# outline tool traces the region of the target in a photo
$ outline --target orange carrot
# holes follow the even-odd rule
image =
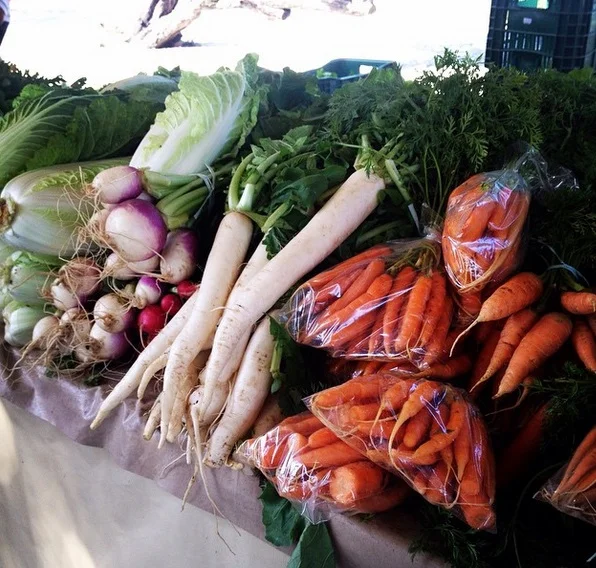
[[[425,314],[425,309],[432,290],[433,281],[431,277],[420,274],[416,280],[408,298],[404,311],[399,333],[394,344],[394,349],[396,353],[400,353],[409,347],[414,347],[417,343]]]
[[[496,521],[495,514],[488,498],[482,491],[476,495],[469,495],[460,491],[458,502],[459,507],[467,524],[472,528],[478,530],[488,530],[493,529]]]
[[[367,351],[369,356],[373,356],[383,351],[383,322],[387,306],[388,300],[376,310],[376,318],[372,327],[370,335],[368,339],[368,346]]]
[[[326,311],[326,315],[331,315],[340,311],[365,293],[378,276],[380,276],[385,270],[385,261],[380,259],[376,259],[371,261],[349,288],[343,291],[341,297],[331,304]]]
[[[404,483],[397,479],[394,484],[386,489],[380,494],[371,496],[354,502],[352,506],[353,510],[363,513],[377,513],[389,510],[403,502],[410,493],[410,488]]]
[[[589,326],[585,321],[579,319],[574,322],[571,337],[572,343],[576,353],[586,368],[592,372],[596,372],[596,339]]]
[[[412,267],[406,266],[397,275],[394,280],[393,284],[385,310],[383,321],[383,337],[385,352],[392,353],[395,339],[399,325],[399,318],[403,307],[406,303],[417,273]]]
[[[329,282],[318,291],[313,290],[314,294],[313,300],[315,304],[315,308],[314,313],[319,313],[322,309],[326,309],[330,303],[338,300],[351,286],[354,282],[365,270],[364,267],[352,270],[340,275],[335,279]],[[309,287],[309,283],[305,283],[305,288]]]
[[[571,486],[572,479],[580,468],[587,454],[596,447],[596,427],[594,427],[584,438],[574,453],[566,468],[565,472],[556,491],[557,492]]]
[[[386,411],[380,410],[379,404],[375,402],[352,406],[348,411],[349,421],[352,423],[371,420],[382,417],[386,417]]]
[[[486,426],[482,418],[479,414],[473,414],[471,421],[472,440],[476,447],[475,456],[478,460],[476,473],[485,493],[491,501],[494,499],[496,490],[496,467],[494,454],[492,450]]]
[[[433,415],[429,412],[420,412],[412,418],[406,423],[404,433],[403,444],[410,449],[417,447],[427,435],[432,424],[433,420]]]
[[[472,393],[480,385],[485,381],[482,380],[489,366],[497,346],[500,340],[501,332],[497,329],[493,329],[486,341],[483,345],[476,359],[467,389]]]
[[[330,388],[315,394],[312,399],[313,407],[319,409],[332,408],[343,404],[347,402],[359,401],[360,403],[380,397],[380,392],[382,377],[375,375],[373,376],[360,377],[351,380],[339,386]]]
[[[384,392],[381,398],[381,406],[382,408],[391,410],[395,412],[399,411],[410,396],[412,388],[415,384],[415,380],[400,380]]]
[[[523,309],[529,306],[539,299],[543,291],[543,283],[538,275],[528,272],[523,272],[512,277],[506,282],[500,286],[485,300],[479,313],[476,319],[463,331],[461,335],[466,333],[475,325],[481,322],[492,321],[506,318],[514,313]]]
[[[509,316],[500,334],[499,340],[495,348],[487,368],[477,384],[481,383],[487,380],[508,363],[522,339],[536,322],[538,316],[533,310],[525,309]]]
[[[549,358],[560,349],[571,334],[573,324],[567,315],[561,313],[553,312],[542,316],[521,341],[513,354],[502,379],[496,397],[497,398],[516,389],[526,377],[535,371]]]
[[[395,429],[399,429],[407,420],[413,417],[419,412],[429,406],[435,397],[439,397],[444,392],[444,388],[438,383],[431,381],[422,381],[416,385],[416,387],[410,394],[400,411],[396,422]]]
[[[596,294],[591,292],[581,291],[566,291],[562,293],[560,298],[562,307],[569,312],[575,315],[588,315],[596,313]]]
[[[316,334],[329,335],[322,340],[321,347],[330,344],[339,346],[367,330],[372,326],[376,317],[376,313],[390,289],[392,278],[387,274],[379,275],[364,293],[342,309],[320,319],[316,329]]]
[[[596,316],[588,316],[587,319],[589,325],[594,335],[596,336]]]
[[[423,323],[419,338],[418,345],[423,348],[428,344],[436,330],[438,324],[445,308],[445,303],[447,291],[446,282],[444,274],[435,269],[432,275],[431,292],[425,310]]]
[[[368,421],[363,421],[356,424],[356,431],[361,435],[363,435],[368,438],[363,441],[370,444],[372,440],[380,439],[389,440],[394,428],[396,420],[392,417],[387,419],[383,419]],[[401,443],[401,438],[397,437],[394,441],[394,445]]]
[[[596,477],[593,472],[596,466],[596,447],[592,447],[584,454],[582,458],[575,466],[573,470],[569,467],[567,468],[566,475],[554,492],[560,494],[579,493],[589,489],[596,481]],[[567,475],[568,471],[571,475]]]
[[[459,240],[463,242],[472,245],[476,243],[484,234],[490,219],[495,211],[497,205],[495,200],[485,200],[478,203],[472,208],[468,209],[469,213],[467,218],[460,229]]]
[[[544,404],[536,411],[508,445],[507,445],[499,455],[496,461],[497,467],[497,487],[505,486],[523,474],[537,454],[544,435],[544,428],[547,409],[548,405]]]
[[[327,427],[323,427],[316,431],[311,434],[308,438],[308,445],[309,449],[315,449],[327,446],[338,441],[338,437]]]
[[[436,453],[426,454],[422,456],[415,456],[415,451],[410,450],[403,443],[398,446],[397,450],[393,449],[388,450],[391,456],[392,464],[399,464],[404,467],[409,468],[415,468],[417,467],[434,465],[440,458],[440,454]]]
[[[332,499],[337,502],[344,505],[352,504],[355,501],[380,493],[383,489],[387,482],[388,474],[378,466],[369,461],[359,461],[338,467],[331,472],[329,482],[329,492]]]
[[[372,260],[391,256],[392,251],[390,247],[386,245],[377,245],[355,256],[350,258],[323,272],[309,279],[306,285],[310,285],[315,287],[319,287],[328,283],[357,268],[360,268]]]
[[[322,427],[322,424],[320,420],[309,412],[307,416],[298,421],[288,422],[287,419],[278,425],[279,431],[280,433],[287,429],[291,433],[298,433],[308,437],[314,432]]]
[[[473,447],[471,431],[471,427],[468,420],[466,419],[453,443],[453,449],[455,464],[455,473],[458,481],[462,479],[465,469],[470,458]]]
[[[427,442],[418,447],[414,454],[414,458],[418,459],[428,454],[440,452],[443,449],[454,442],[459,435],[463,425],[467,418],[467,405],[462,399],[456,399],[451,403],[450,410],[450,415],[446,432],[438,432]]]
[[[451,479],[450,479],[452,472],[445,462],[439,461],[432,469],[428,477],[428,487],[424,497],[430,502],[441,505],[449,505],[452,501],[454,496],[453,491],[453,484]]]
[[[438,363],[436,362],[419,372],[414,374],[415,377],[427,377],[439,380],[447,380],[455,378],[468,372],[472,367],[472,361],[468,354],[462,354],[443,363]]]
[[[426,345],[425,352],[423,359],[423,364],[427,365],[431,365],[437,361],[445,352],[449,353],[449,349],[447,346],[449,342],[449,329],[451,325],[453,310],[453,302],[449,299],[445,304],[445,308],[441,317],[437,325],[431,341]]]
[[[324,447],[305,451],[294,457],[294,461],[296,461],[307,467],[317,468],[320,467],[334,467],[348,464],[353,462],[362,460],[362,454],[339,439],[337,442]]]
[[[465,294],[459,294],[457,297],[458,311],[457,320],[457,324],[463,326],[469,325],[479,314],[482,306],[482,297],[480,292],[471,291]]]

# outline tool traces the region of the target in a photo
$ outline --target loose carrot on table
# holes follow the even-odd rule
[[[388,480],[389,475],[382,469],[378,466],[369,461],[358,461],[335,468],[330,474],[329,481],[329,493],[332,499],[341,504],[347,505],[359,500],[382,492]]]
[[[515,350],[523,338],[535,323],[538,317],[535,311],[528,309],[524,309],[509,316],[500,334],[498,342],[495,348],[487,368],[482,376],[476,384],[479,384],[491,378],[495,373],[509,362]]]
[[[535,371],[548,359],[561,348],[572,332],[572,323],[568,316],[562,313],[552,312],[541,317],[520,342],[513,354],[503,377],[500,382],[496,398],[497,398],[516,389],[526,377]]]
[[[586,368],[592,372],[596,372],[596,338],[593,333],[587,322],[579,319],[574,322],[571,336],[571,340],[576,353]]]
[[[393,353],[394,344],[400,325],[400,315],[404,306],[407,302],[413,284],[417,276],[417,272],[411,266],[405,266],[395,277],[385,309],[383,321],[383,339],[385,352],[389,354]]]
[[[481,322],[492,321],[506,318],[518,311],[528,307],[540,298],[543,291],[543,283],[538,275],[528,272],[522,272],[512,277],[498,288],[484,301],[481,309],[477,317],[460,335],[460,337],[467,333],[472,327]]]
[[[488,338],[482,346],[474,364],[473,370],[468,385],[468,392],[473,393],[484,381],[481,380],[484,376],[489,366],[496,348],[500,340],[501,332],[495,328],[491,332]]]
[[[432,290],[433,282],[432,277],[423,274],[419,274],[408,297],[405,307],[398,335],[394,343],[393,348],[395,353],[400,353],[408,348],[412,348],[417,344],[425,313],[425,309]]]
[[[575,315],[588,315],[596,313],[596,293],[584,291],[566,291],[561,294],[560,299],[562,307],[569,312]]]

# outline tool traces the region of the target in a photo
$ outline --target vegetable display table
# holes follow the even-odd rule
[[[162,450],[157,449],[157,435],[148,443],[142,439],[143,415],[147,408],[147,402],[140,405],[132,398],[116,409],[97,431],[90,431],[89,425],[106,392],[106,387],[86,387],[63,378],[46,376],[43,369],[22,364],[15,369],[16,358],[14,353],[2,350],[0,363],[4,374],[0,383],[0,396],[11,403],[52,424],[70,439],[84,445],[104,448],[115,463],[125,470],[153,480],[161,489],[181,499],[184,494],[193,469],[185,463],[183,447],[172,443]],[[436,568],[443,567],[444,563],[420,554],[412,563],[407,550],[409,541],[415,534],[414,524],[405,510],[397,509],[366,521],[355,518],[337,516],[330,521],[330,530],[336,553],[337,565],[343,568],[390,567]],[[224,468],[216,470],[206,469],[206,484],[211,497],[224,516],[237,527],[264,541],[264,532],[261,520],[261,505],[258,499],[260,491],[258,477]],[[187,502],[211,514],[214,508],[209,501],[202,483],[196,482],[190,491]],[[135,534],[136,527],[124,524],[120,526],[122,540],[112,546],[126,546],[126,531]],[[156,526],[179,522],[161,514],[155,521]],[[50,460],[51,448],[40,444],[41,459]],[[86,481],[94,491],[100,491],[91,477]],[[184,514],[174,507],[167,515]],[[230,525],[223,519],[219,519],[220,532],[223,525]],[[204,527],[197,526],[197,534],[205,531]],[[214,529],[211,540],[219,540]],[[280,561],[279,555],[273,564],[259,564],[271,566]],[[6,506],[0,499],[0,512]]]

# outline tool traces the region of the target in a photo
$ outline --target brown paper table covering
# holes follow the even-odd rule
[[[182,499],[193,469],[185,461],[183,446],[168,443],[165,448],[157,450],[157,434],[149,441],[143,440],[144,415],[150,406],[148,402],[140,402],[133,396],[115,410],[96,431],[89,430],[89,425],[110,386],[88,387],[61,377],[47,377],[43,368],[24,363],[15,367],[16,357],[14,352],[1,348],[0,353],[2,373],[0,384],[0,396],[53,425],[74,441],[85,445],[104,448],[120,467],[154,481],[161,488]],[[335,548],[337,564],[340,568],[392,567],[443,568],[446,564],[434,558],[419,554],[413,561],[407,551],[410,540],[416,533],[416,526],[406,510],[397,509],[365,522],[355,517],[336,516],[330,522],[330,529]],[[264,530],[262,525],[259,481],[257,477],[226,468],[214,470],[205,467],[209,493],[223,515],[235,525],[264,540]],[[187,497],[187,502],[209,512],[214,512],[202,483],[196,482]]]

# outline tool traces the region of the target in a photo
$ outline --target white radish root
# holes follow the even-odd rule
[[[218,391],[227,387],[220,378],[233,347],[248,329],[260,319],[290,287],[316,266],[343,242],[375,209],[379,192],[386,187],[381,177],[358,170],[348,178],[334,195],[312,218],[302,230],[246,284],[235,303],[225,310],[216,332],[211,357],[207,364],[204,377],[205,391],[200,406],[200,414],[203,415]]]
[[[270,391],[271,380],[270,366],[274,349],[274,339],[270,332],[270,324],[269,317],[265,317],[257,327],[249,342],[236,377],[232,391],[222,416],[208,442],[205,457],[205,464],[211,467],[220,467],[227,461],[234,446],[249,430],[257,417]]]
[[[180,331],[193,308],[196,297],[196,293],[187,300],[180,310],[164,328],[160,334],[156,336],[137,358],[128,371],[102,403],[95,418],[90,425],[90,429],[95,430],[114,409],[137,389],[147,368],[168,349],[173,339]]]
[[[143,438],[147,441],[151,439],[153,435],[159,424],[161,413],[161,392],[156,399],[150,412],[143,433]]]
[[[160,448],[166,440],[169,421],[178,388],[190,365],[199,352],[204,349],[205,344],[215,329],[221,315],[221,311],[238,276],[252,236],[252,223],[245,215],[234,212],[226,215],[220,224],[209,256],[205,268],[193,310],[182,330],[171,345],[168,361],[165,369],[163,391]]]

